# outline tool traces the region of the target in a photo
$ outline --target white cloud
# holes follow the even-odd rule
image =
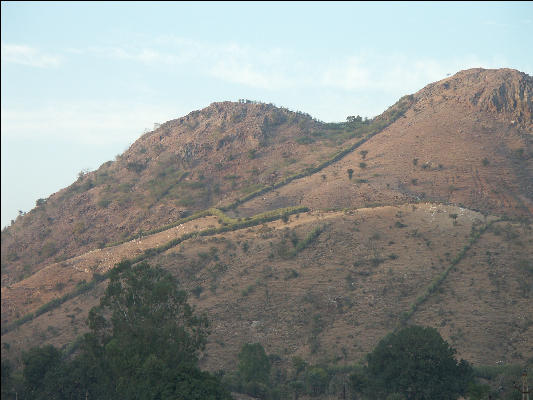
[[[1,58],[3,62],[7,62],[42,68],[51,67],[57,67],[60,63],[60,57],[46,54],[35,48],[29,46],[23,45],[7,44],[3,42],[1,44]]]
[[[92,102],[74,104],[59,104],[38,108],[26,108],[22,109],[2,107],[1,124],[2,136],[7,138],[11,137],[22,138],[30,140],[39,137],[47,137],[56,138],[77,143],[94,144],[117,144],[132,142],[140,137],[146,128],[152,128],[155,122],[163,122],[178,117],[175,110],[165,109],[154,105],[134,104],[121,104]]]
[[[86,50],[86,52],[100,56],[113,59],[127,60],[140,62],[146,64],[168,64],[172,65],[184,62],[179,56],[149,48],[135,48],[113,47],[105,47],[93,46]],[[83,50],[79,50],[77,51],[84,52]]]
[[[270,89],[279,89],[293,86],[295,81],[286,70],[287,54],[279,48],[259,49],[232,43],[214,44],[176,37],[166,36],[152,41],[151,45],[140,47],[106,47],[96,46],[88,48],[85,52],[112,59],[129,60],[151,65],[183,66],[206,75],[225,81],[255,88]]]
[[[317,81],[326,88],[337,89],[343,89],[349,91],[374,90],[402,95],[415,92],[432,82],[443,79],[449,74],[454,74],[461,70],[478,67],[489,68],[500,68],[507,64],[505,60],[495,57],[491,60],[482,60],[475,56],[471,56],[459,59],[451,58],[443,61],[431,58],[412,58],[402,54],[379,55],[367,53],[362,55],[349,57],[333,62],[322,70],[320,77]]]
[[[364,65],[364,60],[359,57],[350,57],[344,61],[335,64],[325,69],[322,74],[322,78],[320,81],[324,86],[334,88],[340,88],[346,90],[360,89],[372,86],[371,73],[367,65]]]
[[[291,85],[290,79],[275,71],[262,71],[251,63],[230,58],[220,60],[207,71],[212,76],[228,82],[240,84],[254,88],[269,89],[280,89],[290,87]]]

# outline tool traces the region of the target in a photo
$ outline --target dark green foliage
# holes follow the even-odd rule
[[[129,162],[126,166],[126,168],[130,171],[137,173],[137,174],[141,172],[146,168],[146,165],[147,164],[134,161],[135,162]]]
[[[13,399],[17,398],[18,394],[22,392],[21,381],[21,377],[17,375],[10,361],[2,359],[1,364],[1,400]]]
[[[347,170],[348,176],[351,181],[353,174],[354,170],[350,168],[350,169]]]
[[[62,356],[61,351],[50,345],[40,348],[33,348],[23,355],[23,361],[24,367],[23,374],[25,390],[25,397],[29,399],[46,399],[53,388],[55,381],[54,377],[62,363]]]
[[[254,397],[262,399],[275,399],[280,397],[276,395],[278,389],[269,387],[270,379],[271,362],[261,344],[257,343],[251,344],[244,344],[238,356],[239,360],[237,371],[226,375],[224,379],[225,384],[234,391],[241,393],[245,393]]]
[[[315,366],[308,369],[306,376],[306,385],[309,389],[311,395],[317,395],[325,393],[329,380],[329,376],[327,370],[319,366]]]
[[[308,136],[304,136],[297,138],[296,141],[299,144],[303,144],[305,145],[313,143],[317,140],[312,137]]]
[[[40,207],[45,205],[47,201],[47,200],[43,198],[39,198],[36,202],[36,207]]]
[[[50,257],[57,253],[57,246],[55,242],[51,241],[46,241],[48,242],[45,242],[39,253],[42,258],[45,259]]]
[[[388,335],[380,341],[372,353],[367,355],[368,364],[366,372],[369,380],[368,393],[372,393],[372,398],[384,398],[391,394],[402,394],[407,399],[426,400],[452,399],[464,394],[470,381],[473,377],[473,372],[471,367],[464,359],[459,362],[454,358],[456,350],[450,347],[434,328],[415,326],[410,326],[399,331]]]
[[[89,326],[101,344],[121,354],[121,360],[134,348],[135,357],[147,358],[153,355],[169,363],[196,363],[196,353],[204,347],[207,334],[207,321],[205,317],[194,316],[192,308],[188,305],[186,293],[178,289],[178,283],[174,277],[161,268],[152,268],[146,262],[132,267],[130,262],[123,262],[116,267],[111,274],[109,284],[98,308],[93,308],[89,314]],[[111,318],[107,319],[105,315],[111,311]]]
[[[176,279],[167,272],[159,268],[152,268],[145,263],[135,266],[129,261],[118,264],[111,274],[107,290],[98,307],[91,309],[89,316],[90,333],[85,335],[80,345],[80,353],[70,361],[58,350],[51,346],[33,349],[24,355],[24,383],[26,399],[64,399],[87,398],[104,399],[231,399],[217,378],[197,368],[197,354],[204,347],[207,335],[207,321],[205,317],[196,315],[188,304],[186,293],[179,289]]]
[[[467,393],[470,400],[482,400],[487,399],[490,393],[490,386],[471,382],[468,387]]]
[[[260,343],[248,344],[244,344],[238,357],[239,359],[238,369],[241,377],[245,383],[253,382],[257,382],[265,384],[268,384],[270,371],[270,362],[266,354],[264,349]]]

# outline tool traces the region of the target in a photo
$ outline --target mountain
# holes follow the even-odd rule
[[[302,113],[251,101],[214,103],[207,108],[165,123],[142,136],[126,152],[92,172],[84,173],[70,186],[37,203],[36,207],[2,231],[2,338],[7,356],[15,359],[22,349],[46,343],[64,346],[85,331],[86,314],[105,289],[107,271],[125,257],[160,265],[177,275],[198,309],[206,312],[212,322],[212,333],[202,364],[210,370],[231,369],[243,342],[259,342],[286,365],[296,355],[312,362],[355,362],[371,350],[380,338],[401,324],[416,323],[436,327],[458,350],[460,356],[479,364],[523,362],[532,357],[533,231],[530,223],[533,210],[533,79],[529,75],[510,69],[491,70],[471,69],[436,82],[402,99],[372,121],[351,115],[345,123],[324,123]]]
[[[487,213],[528,216],[533,212],[532,113],[532,78],[525,74],[510,70],[489,70],[476,69],[461,72],[454,76],[430,85],[413,95],[412,104],[402,117],[346,157],[315,175],[301,180],[246,204],[253,214],[258,210],[298,204],[321,208],[336,207],[361,207],[368,204],[399,204],[412,201],[429,201],[450,204],[458,204]],[[347,169],[355,170],[351,184],[347,185]]]
[[[398,116],[397,109],[405,106],[403,101],[374,121],[355,123],[348,127],[343,124],[324,124],[312,119],[309,115],[254,102],[240,103],[223,102],[213,104],[202,110],[163,124],[155,130],[144,135],[114,161],[105,163],[96,171],[80,174],[79,179],[71,185],[46,199],[39,199],[36,207],[2,232],[2,285],[14,282],[30,275],[54,260],[63,260],[155,228],[202,209],[226,204],[277,182],[331,157],[341,145],[348,145],[363,135],[375,132]]]

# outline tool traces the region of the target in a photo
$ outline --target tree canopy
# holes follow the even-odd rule
[[[244,344],[238,356],[239,360],[238,368],[242,378],[246,382],[259,382],[264,384],[268,384],[270,371],[270,362],[263,347],[260,343],[255,343]]]
[[[402,395],[409,400],[440,400],[457,398],[465,392],[473,374],[471,366],[464,360],[458,362],[455,358],[456,350],[449,346],[434,328],[415,326],[410,326],[388,335],[380,341],[373,351],[367,355],[368,366],[366,372],[368,380],[364,385],[368,394],[372,393],[374,398],[386,398],[388,394]],[[361,376],[353,379],[362,383]]]
[[[129,262],[121,262],[110,276],[110,282],[99,306],[92,309],[89,314],[89,325],[91,332],[85,335],[79,355],[70,360],[52,346],[31,349],[24,357],[24,373],[25,399],[60,399],[83,398],[114,399],[230,399],[229,393],[222,386],[219,379],[206,372],[200,371],[197,366],[198,353],[204,348],[208,332],[207,317],[196,315],[187,302],[187,294],[179,288],[177,280],[168,272],[160,268],[153,268],[144,262],[134,266]]]

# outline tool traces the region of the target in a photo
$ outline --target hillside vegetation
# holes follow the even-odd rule
[[[127,259],[132,265],[144,261],[169,271],[190,295],[190,302],[211,320],[211,333],[198,363],[206,370],[233,372],[240,351],[246,343],[261,343],[277,371],[290,371],[296,358],[310,366],[326,365],[334,370],[361,362],[386,334],[412,324],[434,327],[458,352],[458,356],[478,365],[525,365],[533,356],[533,268],[533,231],[530,223],[533,210],[532,77],[517,71],[473,69],[459,73],[402,99],[372,121],[352,116],[342,123],[323,123],[301,113],[256,102],[218,103],[164,124],[140,137],[125,153],[95,171],[81,174],[77,182],[44,200],[2,232],[2,356],[21,366],[20,353],[32,346],[50,344],[74,353],[81,334],[89,331],[85,322],[90,308],[98,304],[116,264]]]

